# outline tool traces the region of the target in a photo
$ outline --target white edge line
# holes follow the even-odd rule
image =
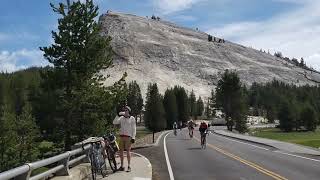
[[[138,153],[137,153],[131,151],[132,154],[134,154],[143,158],[148,162],[148,166],[151,167],[152,170],[152,165],[149,159],[142,155]]]
[[[265,150],[269,150],[269,149],[261,147],[251,144],[239,141],[226,137],[222,136],[219,136],[225,138],[232,141],[244,144],[255,147],[261,149]]]
[[[305,159],[313,161],[320,162],[320,160],[309,158],[297,155],[287,153],[279,151],[274,151],[281,154],[282,154],[291,156]]]
[[[163,131],[157,139],[154,145],[157,146],[159,145],[159,142],[163,135],[169,131],[164,131],[164,133]]]
[[[171,166],[168,155],[167,151],[166,142],[166,137],[172,132],[169,132],[169,134],[168,132],[164,138],[164,151],[167,165],[170,178],[170,180],[174,180],[174,178]]]

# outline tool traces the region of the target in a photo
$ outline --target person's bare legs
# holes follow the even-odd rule
[[[131,170],[130,161],[131,163],[131,152],[130,154],[131,150],[131,140],[132,139],[128,138],[127,147],[127,154],[128,168],[128,172],[132,171]]]
[[[119,153],[121,164],[120,168],[121,166],[123,169],[123,164],[124,156],[123,158],[124,152],[124,150],[125,142],[123,138],[123,137],[120,138],[121,144]]]
[[[120,154],[121,167],[123,167],[123,158],[124,160],[123,155],[123,150],[120,150],[119,156]]]

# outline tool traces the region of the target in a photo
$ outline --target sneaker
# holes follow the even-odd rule
[[[121,167],[117,170],[120,171],[124,171],[124,167]]]
[[[132,167],[128,166],[127,172],[131,172],[131,168]]]

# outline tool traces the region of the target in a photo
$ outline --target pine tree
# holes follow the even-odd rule
[[[196,97],[193,90],[192,90],[189,96],[189,102],[190,112],[189,112],[192,117],[196,118],[197,114],[197,108]]]
[[[170,129],[172,128],[172,124],[175,122],[177,122],[178,114],[176,99],[173,89],[167,89],[164,96],[164,101],[163,101],[165,112],[166,112],[167,128]]]
[[[159,93],[158,88],[156,83],[154,84],[149,84],[148,87],[147,97],[146,101],[145,110],[145,121],[147,128],[155,132],[163,130],[167,127],[167,125],[165,117],[165,113],[163,105],[163,98]]]
[[[310,105],[306,105],[303,109],[301,113],[302,122],[303,122],[305,128],[309,131],[315,131],[317,127],[318,120],[317,119],[315,110]]]
[[[280,106],[278,117],[279,117],[280,125],[280,129],[281,129],[287,132],[291,132],[294,126],[294,117],[293,112],[290,107],[288,100],[284,99]]]
[[[17,142],[18,142],[18,138],[15,121],[16,123],[15,114],[11,112],[10,113],[10,109],[7,105],[3,105],[0,109],[0,161],[0,172],[7,170],[14,167],[18,165],[18,155],[17,157],[18,152],[16,148]]]
[[[19,162],[21,163],[30,162],[35,161],[38,155],[37,142],[36,142],[39,137],[40,133],[39,134],[39,129],[36,124],[35,119],[32,115],[32,111],[30,103],[26,103],[24,107],[23,106],[22,114],[18,116],[16,123],[18,139],[18,144],[17,149],[19,156]]]
[[[140,88],[136,81],[131,81],[133,82],[129,83],[128,92],[127,103],[129,107],[130,107],[132,111],[132,115],[135,116],[135,117],[137,121],[137,115],[140,115],[143,107],[143,101]]]
[[[225,119],[227,123],[228,130],[232,131],[233,126],[236,120],[238,124],[238,127],[245,127],[246,120],[245,120],[244,116],[246,115],[245,98],[244,87],[242,87],[240,80],[237,73],[235,72],[226,70],[223,75],[221,79],[218,82],[218,84],[216,88],[216,100],[217,106],[222,108],[222,109],[225,114]]]
[[[197,104],[196,107],[197,107],[196,112],[196,118],[198,116],[202,116],[203,114],[204,108],[204,104],[200,96],[199,97],[196,104]]]
[[[301,67],[305,67],[306,66],[305,62],[303,58],[301,58],[299,65]]]
[[[54,67],[51,71],[46,74],[48,80],[53,82],[55,87],[62,90],[62,92],[59,98],[59,102],[63,117],[64,136],[65,149],[69,150],[72,143],[71,141],[72,125],[75,120],[85,121],[84,116],[76,113],[81,109],[80,95],[89,95],[84,93],[89,86],[94,86],[97,88],[102,88],[101,81],[105,78],[98,73],[102,69],[108,68],[112,62],[111,56],[112,54],[110,43],[111,38],[105,38],[100,35],[99,28],[100,30],[99,24],[94,20],[98,15],[98,8],[94,5],[92,0],[88,0],[82,4],[80,1],[65,4],[61,3],[56,7],[52,4],[50,4],[54,12],[55,12],[62,17],[58,19],[58,32],[51,32],[55,43],[48,47],[41,47],[40,50],[44,51],[44,56]]]
[[[209,99],[209,97],[205,106],[205,114],[207,119],[209,119],[211,117],[210,114],[210,110]]]
[[[238,132],[243,133],[247,132],[248,130],[248,128],[246,124],[247,122],[247,114],[248,110],[247,105],[245,93],[245,88],[241,88],[241,93],[240,91],[239,97],[236,101],[235,103],[234,101],[234,106],[231,108],[236,108],[232,118],[235,119],[235,128]]]
[[[190,110],[189,106],[190,106],[188,102],[188,96],[184,88],[183,87],[175,86],[174,89],[173,88],[176,98],[177,105],[178,111],[178,121],[183,121],[181,122],[186,123],[189,119],[190,114]]]
[[[213,88],[211,91],[211,95],[209,99],[209,103],[210,117],[214,117],[216,114],[215,107],[216,109],[216,98],[215,93]]]

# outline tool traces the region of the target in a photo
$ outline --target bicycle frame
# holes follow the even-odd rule
[[[91,147],[89,150],[89,157],[91,166],[92,176],[93,180],[97,179],[96,178],[96,175],[99,171],[104,178],[105,178],[107,169],[106,168],[106,164],[105,159],[103,155],[103,147],[100,140],[95,142],[90,142],[91,146]]]

